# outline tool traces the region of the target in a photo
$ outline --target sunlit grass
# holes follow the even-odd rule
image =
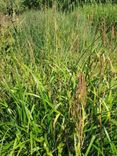
[[[0,155],[4,156],[25,155],[61,156],[100,155],[104,156],[109,155],[117,155],[117,135],[116,137],[117,117],[117,96],[116,92],[117,88],[117,61],[116,57],[117,51],[117,31],[115,6],[110,6],[114,8],[109,12],[110,7],[95,6],[95,7],[100,10],[95,12],[94,6],[83,6],[85,8],[76,10],[71,13],[67,13],[59,12],[55,9],[50,9],[42,11],[29,11],[20,16],[18,21],[8,29],[1,32],[0,45],[0,56],[1,60],[0,69],[0,122]],[[105,13],[101,14],[100,9],[106,9]]]

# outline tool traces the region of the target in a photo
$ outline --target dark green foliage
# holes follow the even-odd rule
[[[32,0],[34,1],[30,0],[24,0],[23,2],[24,6],[25,6],[29,8],[35,8],[40,9],[41,7],[46,5],[48,7],[52,7],[54,3],[55,5],[55,2],[59,9],[60,8],[64,10],[68,10],[76,6],[80,5],[82,6],[83,4],[92,3],[103,3],[110,2],[117,3],[117,1],[115,0],[109,0],[111,1],[107,0]]]
[[[23,5],[29,8],[30,9],[31,8],[35,9],[39,9],[43,6],[45,5],[50,6],[52,6],[52,0],[47,1],[45,0],[32,0],[34,1],[30,0],[24,0],[23,3]]]
[[[56,8],[57,6],[60,11],[61,9],[67,11],[65,10],[70,10],[77,6],[83,6],[85,4],[101,3],[104,4],[107,2],[116,4],[117,2],[116,0],[8,0],[4,1],[2,0],[0,3],[0,8],[1,12],[3,9],[6,14],[6,12],[10,15],[12,15],[14,10],[17,13],[19,13],[28,8],[29,9],[40,9],[44,7],[53,7],[51,6],[56,5]]]

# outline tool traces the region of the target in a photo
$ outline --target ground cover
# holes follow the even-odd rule
[[[39,11],[34,11],[34,10],[25,12],[17,18],[16,22],[12,21],[10,27],[2,29],[0,39],[0,155],[5,156],[25,155],[62,156],[99,155],[106,156],[117,155],[117,129],[117,56],[117,6],[115,5],[107,4],[105,5],[87,5],[82,8],[80,7],[71,12],[66,12],[58,11],[55,7],[51,9],[46,9]]]

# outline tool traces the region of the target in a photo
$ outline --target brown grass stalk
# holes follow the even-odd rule
[[[80,141],[80,145],[82,148],[84,135],[83,133],[85,121],[84,115],[84,111],[86,106],[86,99],[87,95],[86,86],[85,74],[81,72],[78,77],[78,84],[76,90],[74,101],[72,105],[71,111],[71,115],[73,119],[75,122],[76,128],[76,132],[78,137],[79,143]]]

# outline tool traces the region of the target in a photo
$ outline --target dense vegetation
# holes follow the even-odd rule
[[[117,1],[115,0],[1,0],[0,3],[0,11],[5,12],[3,13],[13,14],[13,12],[17,13],[18,14],[24,11],[24,10],[31,9],[39,9],[39,10],[43,8],[44,7],[51,7],[56,4],[57,8],[59,8],[59,10],[65,11],[72,10],[76,7],[79,6],[83,6],[85,4],[105,4],[110,3],[117,4]]]
[[[7,17],[4,24],[0,26],[0,156],[26,156],[30,155],[35,156],[108,156],[117,155],[117,80],[117,5],[107,4],[92,4],[76,8],[71,12],[64,12],[56,7],[46,8],[39,10],[28,10],[18,16],[12,17]]]

